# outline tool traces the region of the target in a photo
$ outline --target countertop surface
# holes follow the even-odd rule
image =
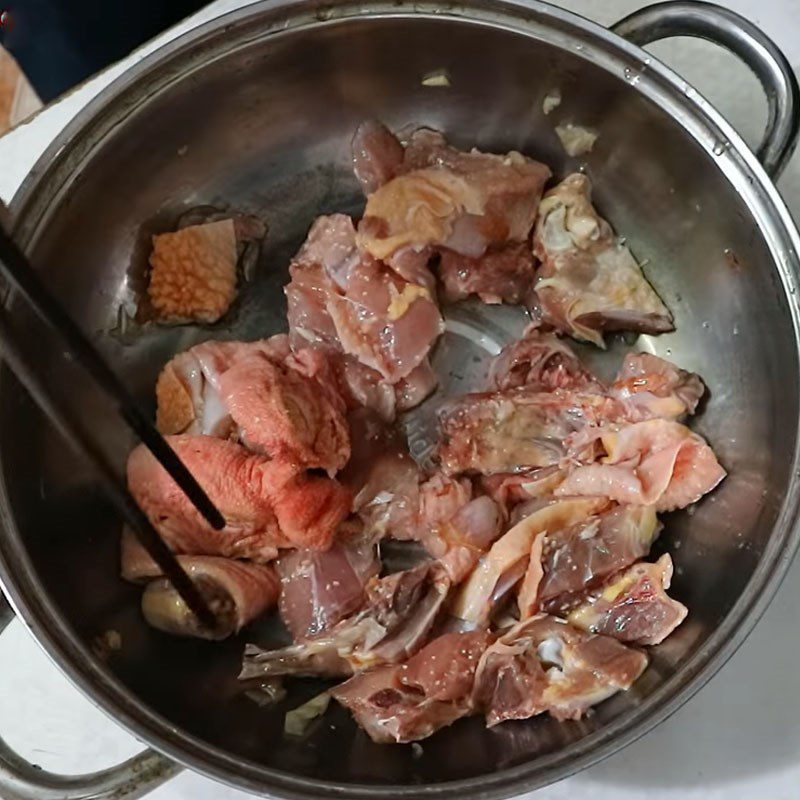
[[[558,800],[578,796],[609,800],[678,798],[712,800],[800,800],[800,564],[796,561],[774,602],[742,648],[710,683],[687,705],[647,736],[596,766],[555,785],[527,795],[531,800]],[[143,747],[74,689],[16,621],[0,638],[0,734],[26,758],[51,770],[70,774],[104,768],[139,751]],[[652,48],[717,106],[754,146],[766,119],[764,98],[754,77],[725,52],[703,42],[684,40],[660,43]],[[53,104],[30,121],[0,139],[0,197],[7,203],[41,152],[69,119],[127,66],[164,41],[194,25],[246,3],[220,0]],[[724,4],[761,26],[781,46],[796,70],[800,72],[800,7],[797,0],[729,0]],[[153,800],[243,799],[249,796],[186,771],[151,794]],[[646,3],[629,0],[566,0],[558,4],[608,25]],[[795,156],[778,184],[796,218],[800,216],[800,157]]]

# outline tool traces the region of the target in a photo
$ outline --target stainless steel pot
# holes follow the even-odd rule
[[[584,166],[595,181],[599,206],[629,241],[676,318],[677,332],[637,343],[702,373],[712,393],[698,427],[714,444],[731,476],[696,512],[670,518],[664,543],[678,563],[674,593],[692,609],[686,625],[653,652],[652,666],[633,690],[599,706],[594,715],[576,724],[539,719],[486,730],[479,719],[465,720],[425,742],[418,758],[408,748],[373,746],[340,709],[307,740],[292,743],[281,738],[281,710],[261,709],[239,694],[235,680],[242,641],[218,644],[172,640],[146,628],[137,612],[137,591],[117,579],[117,522],[99,497],[91,471],[63,448],[8,372],[0,382],[0,463],[4,533],[0,542],[0,578],[17,613],[67,674],[101,707],[155,750],[105,774],[69,780],[30,769],[6,748],[1,749],[0,795],[19,798],[95,798],[139,795],[183,766],[252,791],[293,798],[499,798],[538,787],[585,767],[640,736],[686,701],[739,646],[775,592],[797,545],[799,357],[798,233],[772,182],[793,149],[798,129],[798,89],[781,52],[750,23],[721,8],[697,3],[666,3],[632,15],[610,31],[544,3],[483,0],[447,3],[365,0],[324,5],[290,0],[258,3],[196,29],[141,61],[100,96],[56,139],[13,202],[16,235],[68,307],[146,402],[157,371],[171,352],[207,335],[257,336],[283,327],[282,285],[288,258],[316,213],[357,206],[358,193],[349,169],[349,138],[360,119],[375,115],[396,128],[421,123],[444,129],[455,143],[502,151],[514,147],[545,160],[562,173],[581,164],[565,156],[552,129],[555,121],[570,120],[601,132]],[[266,216],[272,230],[259,269],[228,329],[116,332],[117,309],[140,277],[147,234],[169,224],[183,208],[201,203],[224,204]],[[637,46],[668,36],[708,37],[738,54],[761,78],[770,105],[769,124],[757,157],[694,89]],[[105,432],[105,418],[65,365],[42,344],[42,355],[90,424]],[[451,364],[480,339],[470,318],[455,321],[437,358]],[[123,648],[103,661],[90,644],[109,628],[121,633]],[[482,341],[502,339],[506,318],[482,318]],[[547,118],[541,112],[543,96],[560,86],[563,104]],[[445,69],[450,87],[423,86],[423,76]],[[107,433],[120,465],[130,443]],[[295,690],[294,703],[319,689],[310,683]],[[30,323],[13,297],[7,300],[22,324]]]

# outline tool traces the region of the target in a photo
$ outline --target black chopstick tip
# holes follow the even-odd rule
[[[212,507],[206,515],[206,518],[210,525],[216,530],[221,530],[225,528],[226,524],[225,519],[219,510],[214,507]]]

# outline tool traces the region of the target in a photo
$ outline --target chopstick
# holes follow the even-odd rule
[[[126,389],[95,348],[46,288],[26,257],[7,233],[0,228],[0,271],[27,299],[42,320],[60,334],[69,353],[89,374],[106,394],[113,398],[123,419],[156,458],[200,513],[214,529],[221,530],[225,525],[224,518],[205,492],[156,428],[138,408]]]
[[[213,629],[217,621],[202,595],[128,491],[117,480],[113,468],[101,451],[92,444],[56,402],[23,353],[4,311],[0,311],[0,354],[40,408],[74,449],[93,463],[112,501],[141,543],[202,625]]]

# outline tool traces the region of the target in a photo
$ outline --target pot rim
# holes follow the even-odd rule
[[[365,0],[313,8],[303,0],[264,0],[213,19],[163,45],[121,75],[84,107],[47,148],[14,196],[11,206],[20,245],[28,248],[46,219],[46,213],[70,187],[98,141],[153,97],[209,62],[205,48],[217,59],[266,38],[289,35],[301,28],[342,24],[354,19],[418,18],[497,27],[526,36],[533,43],[544,39],[619,75],[627,67],[641,75],[631,90],[640,92],[679,122],[686,133],[714,156],[724,177],[741,193],[771,249],[791,314],[796,341],[800,340],[800,304],[794,290],[800,280],[800,237],[782,197],[739,135],[701,95],[656,58],[607,29],[573,13],[536,0],[463,0],[444,8],[430,0]],[[290,798],[390,798],[455,797],[467,791],[475,798],[488,800],[538,788],[586,768],[636,740],[673,713],[696,693],[741,645],[767,607],[785,575],[800,541],[800,444],[796,432],[792,471],[783,504],[765,551],[743,593],[708,641],[686,661],[678,672],[636,708],[621,715],[604,728],[563,749],[519,765],[469,779],[424,785],[339,784],[292,775],[234,755],[181,731],[138,699],[91,654],[88,644],[80,640],[40,586],[17,531],[0,473],[0,519],[7,536],[0,538],[0,583],[23,622],[56,664],[83,693],[132,734],[191,769],[238,788]],[[720,141],[730,145],[718,153]]]

